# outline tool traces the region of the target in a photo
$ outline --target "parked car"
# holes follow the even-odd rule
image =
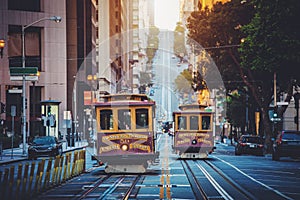
[[[62,155],[62,143],[58,141],[56,137],[52,136],[40,136],[35,138],[34,138],[32,142],[30,144],[29,142],[28,153],[28,158],[31,159],[36,159],[37,157],[46,156],[53,156]]]
[[[260,136],[254,135],[242,135],[239,139],[235,147],[235,155],[247,154],[264,155],[264,141]]]
[[[275,141],[273,144],[272,160],[280,160],[280,157],[300,157],[300,131],[297,131],[286,130],[279,132]]]

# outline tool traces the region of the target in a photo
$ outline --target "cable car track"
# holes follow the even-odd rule
[[[237,199],[256,199],[254,196],[244,189],[239,186],[235,181],[231,179],[227,176],[219,169],[213,165],[210,161],[206,160],[181,160],[183,167],[195,196],[195,197],[207,200],[213,198],[229,200]]]
[[[96,190],[105,180],[110,179],[108,178],[112,176],[110,175],[107,176],[102,179],[97,180],[93,186],[91,187],[80,196],[79,199],[83,199],[89,195],[87,194],[89,194]],[[85,189],[85,187],[82,188]]]
[[[246,190],[241,187],[233,180],[224,173],[209,161],[208,160],[204,160],[205,165],[206,164],[218,174],[225,180],[233,187],[238,191],[244,195],[247,199],[256,199],[255,197]]]
[[[191,168],[187,162],[187,160],[182,160],[181,163],[189,181],[193,192],[196,197],[202,197],[202,199],[207,200],[208,200],[208,197],[203,188],[197,179],[196,176]]]
[[[116,194],[117,189],[125,190],[125,192],[118,193],[118,199],[128,200],[134,189],[137,184],[141,178],[143,176],[139,175],[108,175],[102,179],[98,180],[94,183],[82,189],[88,188],[87,190],[78,197],[75,199],[88,199],[92,198],[97,199],[106,199],[111,197]],[[108,188],[103,191],[98,193],[97,190],[101,187],[104,188]],[[109,183],[112,182],[111,184]]]

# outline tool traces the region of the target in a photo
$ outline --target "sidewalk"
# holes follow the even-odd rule
[[[21,148],[14,148],[12,152],[12,149],[4,149],[2,152],[2,156],[0,153],[0,165],[7,164],[15,162],[27,160],[27,148],[29,147],[26,147],[26,155],[23,155],[23,148],[19,147]],[[85,141],[76,141],[74,147],[67,146],[67,142],[63,142],[63,150],[64,154],[66,152],[77,150],[84,148],[88,146],[88,143]]]

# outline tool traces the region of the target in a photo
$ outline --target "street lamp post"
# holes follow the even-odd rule
[[[26,106],[26,89],[25,74],[23,74],[22,77],[22,104],[23,112],[22,119],[23,119],[22,123],[23,141],[23,155],[26,155],[26,110],[25,112]],[[22,48],[22,68],[25,68],[25,30],[30,27],[42,21],[48,20],[57,22],[57,23],[61,21],[63,19],[59,16],[51,16],[53,17],[48,17],[42,18],[27,25],[22,26]]]

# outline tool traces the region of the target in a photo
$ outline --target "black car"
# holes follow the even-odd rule
[[[235,155],[247,154],[264,155],[264,143],[263,139],[259,136],[255,135],[242,135],[239,139],[235,147]]]
[[[162,129],[163,133],[168,133],[169,131],[170,126],[169,122],[162,122]]]
[[[56,137],[52,136],[40,136],[33,139],[32,143],[29,143],[28,152],[28,158],[31,159],[36,159],[37,157],[44,156],[53,156],[62,155],[62,143],[58,141]]]
[[[272,160],[280,160],[280,157],[300,157],[300,131],[285,130],[278,133],[276,140],[273,144]]]

